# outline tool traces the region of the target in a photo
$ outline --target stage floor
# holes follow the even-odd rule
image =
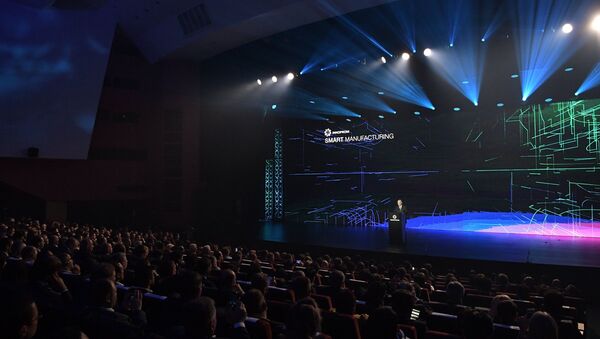
[[[364,227],[336,226],[312,223],[302,224],[274,223],[264,223],[259,230],[259,239],[265,241],[337,248],[428,256],[525,263],[575,266],[600,267],[600,223],[585,222],[562,217],[516,213],[476,212],[457,215],[412,218],[407,221],[407,244],[402,247],[389,245],[387,227]]]

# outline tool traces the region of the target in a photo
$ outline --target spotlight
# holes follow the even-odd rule
[[[597,32],[600,32],[600,14],[598,15],[596,15],[592,21],[590,27],[591,29]]]
[[[381,62],[385,64],[387,61],[385,57],[383,55],[381,58]]]
[[[568,34],[572,32],[573,30],[573,26],[571,24],[567,23],[563,25],[561,29],[563,33]]]
[[[290,73],[287,74],[287,79],[289,80],[293,80],[295,76],[294,75],[294,74],[290,72]]]
[[[410,59],[410,54],[405,52],[401,55],[402,60],[406,61]]]
[[[485,42],[487,40],[485,38],[481,38],[481,42]]]
[[[451,43],[450,42],[449,47],[453,47],[454,45],[455,44]]]
[[[276,83],[278,80],[279,79],[275,76],[271,76],[273,77],[271,79],[273,83]]]
[[[277,104],[273,104],[271,107],[272,110],[275,110],[277,108]]]
[[[428,57],[432,55],[432,50],[429,48],[425,48],[423,52],[424,56]]]
[[[263,84],[262,83],[261,79],[257,79],[256,81],[259,86]]]

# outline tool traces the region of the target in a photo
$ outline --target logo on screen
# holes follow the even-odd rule
[[[324,134],[326,138],[327,137],[331,136],[332,132],[331,129],[328,128],[324,130]]]

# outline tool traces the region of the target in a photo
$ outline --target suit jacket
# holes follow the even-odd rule
[[[131,317],[125,314],[117,312],[113,310],[104,308],[91,308],[85,312],[82,318],[82,330],[92,339],[104,339],[117,338],[130,339],[140,338],[143,336],[146,323],[145,313],[142,311],[133,312]]]

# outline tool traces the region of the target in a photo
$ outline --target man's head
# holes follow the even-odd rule
[[[38,310],[35,302],[29,292],[21,287],[7,289],[2,293],[5,293],[0,304],[0,332],[3,338],[13,339],[25,339],[32,338],[36,333],[38,325]]]
[[[296,300],[302,299],[307,297],[310,296],[311,292],[311,285],[310,281],[307,277],[303,276],[298,276],[292,280],[291,287],[295,294]]]
[[[491,317],[486,313],[473,309],[469,309],[464,311],[460,318],[462,324],[464,339],[482,339],[491,338],[493,331],[493,323]]]
[[[265,298],[263,294],[260,290],[255,289],[251,289],[243,295],[243,302],[246,307],[249,316],[259,318],[266,318],[267,312],[267,304]]]
[[[329,279],[329,283],[333,288],[340,289],[345,287],[345,276],[343,272],[339,270],[335,270],[331,272]]]
[[[115,284],[113,281],[106,279],[101,279],[93,282],[91,288],[90,295],[91,293],[91,304],[96,307],[113,308],[115,307],[117,300],[117,292]]]
[[[205,297],[201,297],[186,304],[184,308],[184,324],[186,335],[191,338],[210,338],[214,335],[217,325],[216,308],[212,299]]]
[[[460,305],[462,304],[465,291],[464,287],[460,282],[456,281],[452,281],[446,286],[447,302],[450,304]]]

